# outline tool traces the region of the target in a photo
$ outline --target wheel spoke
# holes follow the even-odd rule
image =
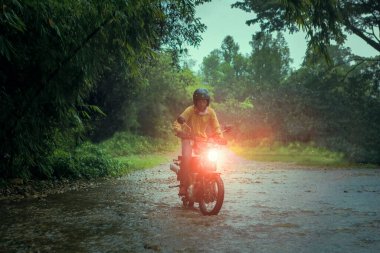
[[[220,210],[224,200],[224,185],[222,180],[220,177],[216,177],[214,178],[213,178],[204,185],[203,194],[200,201],[200,208],[202,213],[206,215],[214,215],[218,214]]]
[[[216,182],[217,181],[211,181],[209,185],[206,188],[205,196],[204,197],[207,211],[212,211],[215,207],[217,198],[218,190],[218,186]]]

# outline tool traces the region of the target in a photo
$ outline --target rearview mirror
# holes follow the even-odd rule
[[[177,119],[177,122],[182,125],[183,124],[186,122],[185,118],[181,116],[180,115]]]

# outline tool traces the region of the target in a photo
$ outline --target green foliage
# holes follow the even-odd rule
[[[234,42],[234,40],[232,36],[226,36],[223,41],[221,47],[225,63],[231,64],[234,59],[237,55],[239,50],[239,46],[238,44]]]
[[[122,169],[120,170],[118,175],[124,175],[132,171],[137,170],[149,168],[152,168],[160,164],[170,162],[170,158],[167,157],[162,155],[152,154],[144,154],[146,155],[140,154],[142,155],[131,155],[114,158],[122,164]]]
[[[272,34],[268,33],[259,32],[252,36],[251,46],[253,50],[249,60],[250,67],[249,76],[252,83],[251,85],[251,89],[248,88],[250,93],[264,89],[272,89],[280,84],[281,81],[289,75],[290,71],[289,65],[291,61],[289,54],[289,49],[285,40],[281,33],[277,33],[277,37],[273,39]],[[255,85],[257,89],[252,89]]]
[[[164,153],[173,150],[177,146],[175,137],[169,138],[161,139],[144,136],[135,135],[127,132],[118,132],[113,135],[113,137],[100,143],[99,147],[104,150],[109,154],[114,157],[134,155],[140,154],[159,153],[159,152]]]
[[[117,161],[115,160],[101,148],[91,143],[84,143],[74,150],[70,152],[62,149],[56,149],[50,157],[48,165],[51,169],[52,173],[49,175],[44,175],[49,178],[53,177],[58,178],[73,178],[71,179],[82,178],[89,179],[108,176],[109,175],[116,175],[122,169],[122,165]]]
[[[294,116],[286,121],[303,127],[305,131],[298,133],[290,132],[291,127],[287,127],[288,137],[295,139],[305,136],[326,146],[345,153],[348,158],[353,161],[378,163],[380,158],[379,154],[380,140],[376,133],[380,126],[379,118],[375,116],[380,110],[380,100],[378,88],[380,83],[372,77],[380,71],[378,63],[365,64],[356,69],[351,67],[346,61],[352,57],[349,51],[336,47],[330,47],[330,53],[333,62],[338,65],[331,69],[320,57],[316,64],[306,65],[295,73],[287,82],[288,86],[286,90],[281,92],[288,98],[288,107],[296,109],[292,112]],[[350,68],[354,71],[349,72]]]
[[[135,105],[138,111],[138,121],[139,129],[142,134],[160,138],[167,138],[173,134],[171,127],[174,120],[192,101],[192,97],[187,94],[187,87],[199,85],[199,82],[194,75],[189,69],[175,69],[171,58],[166,54],[162,54],[147,65],[144,69],[146,85],[141,92],[136,98]]]
[[[278,33],[274,39],[271,34],[259,32],[252,36],[252,40],[250,43],[252,47],[252,51],[250,55],[244,56],[239,53],[239,45],[235,42],[231,36],[226,36],[222,43],[221,48],[213,50],[210,54],[203,59],[202,72],[203,78],[206,83],[216,87],[215,92],[215,97],[217,101],[222,101],[229,98],[234,98],[240,100],[244,100],[249,96],[254,97],[257,92],[265,92],[266,90],[275,89],[290,73],[290,69],[289,65],[292,60],[289,55],[289,50],[282,34]]]
[[[121,176],[133,170],[142,169],[152,167],[164,162],[168,162],[168,158],[164,154],[178,148],[178,144],[174,138],[170,140],[158,139],[149,137],[139,136],[126,132],[118,132],[111,138],[99,144],[93,144],[87,141],[73,149],[66,148],[66,149],[61,148],[55,149],[53,153],[47,157],[43,164],[43,170],[40,174],[41,177],[50,179],[55,178],[62,179],[60,178],[77,179],[79,178],[90,179],[109,176]]]
[[[219,69],[222,62],[222,53],[219,49],[215,49],[207,56],[203,58],[202,67],[202,72],[204,80],[207,84],[209,84],[214,85],[221,82],[222,74],[223,74]]]
[[[91,97],[91,101],[101,104],[101,108],[108,116],[94,120],[95,129],[92,134],[92,138],[97,141],[106,139],[111,137],[114,132],[119,131],[128,131],[138,134],[161,138],[165,138],[172,135],[171,124],[179,113],[187,106],[191,103],[191,97],[187,91],[187,87],[192,87],[199,86],[199,81],[189,69],[177,69],[170,54],[166,53],[159,53],[155,58],[147,60],[141,65],[141,77],[128,80],[117,78],[104,79],[100,85],[96,93]],[[130,90],[135,89],[132,94]],[[134,84],[139,88],[133,87]]]
[[[332,46],[327,49],[331,59],[328,65],[323,56],[309,51],[301,68],[293,72],[289,71],[289,51],[280,33],[275,39],[270,34],[258,33],[253,37],[252,45],[253,49],[252,54],[247,57],[247,63],[245,70],[239,78],[225,78],[231,75],[231,66],[214,52],[223,52],[218,49],[205,58],[202,70],[206,80],[216,80],[217,75],[220,80],[212,84],[218,103],[214,104],[221,122],[234,124],[233,137],[238,140],[250,140],[254,143],[271,143],[280,142],[284,144],[295,142],[302,142],[306,143],[312,141],[319,145],[344,154],[347,159],[354,162],[380,163],[380,141],[378,133],[380,126],[379,116],[380,108],[380,83],[377,77],[380,72],[379,60],[367,61],[352,55],[349,49],[338,46]],[[217,72],[209,68],[213,65],[208,65],[212,59],[219,59],[215,63]],[[237,90],[244,92],[238,94]]]
[[[305,1],[291,0],[278,0],[269,2],[264,0],[258,1],[245,0],[234,3],[232,6],[255,14],[254,18],[245,22],[249,25],[260,24],[262,31],[280,31],[288,29],[291,33],[301,30],[305,31],[309,40],[309,49],[315,52],[321,52],[326,53],[332,41],[342,44],[346,38],[344,32],[354,33],[375,49],[380,52],[380,44],[378,34],[375,32],[378,27],[379,16],[378,9],[378,1],[374,0],[359,1],[351,0],[337,0],[320,1],[318,0]]]
[[[380,163],[380,142],[379,59],[361,59],[352,55],[348,49],[329,46],[329,39],[342,40],[339,34],[343,26],[358,35],[373,46],[373,34],[367,32],[374,24],[372,1],[362,2],[349,1],[339,2],[341,10],[330,1],[321,4],[329,9],[316,9],[320,1],[311,1],[302,5],[293,1],[278,2],[244,1],[234,6],[260,13],[253,22],[261,22],[265,31],[280,30],[286,27],[297,31],[297,23],[309,32],[310,42],[322,45],[329,51],[333,68],[325,63],[320,56],[309,50],[302,68],[291,73],[289,51],[281,32],[275,37],[266,32],[257,33],[252,38],[252,53],[245,56],[239,53],[239,46],[230,35],[224,39],[220,47],[204,58],[202,72],[203,84],[186,66],[180,67],[179,60],[187,45],[197,45],[200,41],[200,33],[206,28],[195,15],[195,6],[210,0],[170,1],[151,0],[81,1],[32,1],[4,0],[0,17],[0,122],[0,178],[20,177],[25,178],[79,177],[92,178],[109,175],[116,175],[137,167],[145,167],[141,154],[170,151],[175,146],[170,126],[179,113],[192,102],[191,95],[195,88],[206,87],[210,89],[221,123],[236,123],[235,138],[260,142],[264,140],[269,143],[280,141],[284,143],[313,141],[318,144],[342,152],[352,161]],[[88,138],[102,143],[95,145],[85,142]],[[153,164],[160,159],[150,156]],[[314,19],[319,12],[321,19]]]
[[[131,171],[141,169],[153,167],[165,162],[165,163],[169,161],[166,154],[173,151],[178,148],[178,142],[175,137],[162,139],[135,135],[128,132],[118,132],[113,135],[113,137],[98,144],[99,148],[111,156],[114,160],[118,162],[119,167],[110,171],[110,175],[117,176],[123,175]]]
[[[274,143],[269,145],[264,143],[259,144],[250,142],[246,142],[241,145],[235,143],[231,148],[235,153],[249,159],[260,161],[288,162],[300,165],[315,166],[329,166],[340,167],[349,165],[349,162],[344,158],[344,154],[330,151],[325,148],[315,146],[315,144],[305,144],[296,142],[286,145],[282,145],[278,143]]]
[[[178,144],[174,138],[170,140],[157,139],[149,137],[139,136],[126,132],[118,132],[111,138],[99,144],[94,144],[87,142],[80,145],[73,150],[56,149],[47,159],[44,164],[49,173],[45,170],[44,178],[63,178],[76,179],[81,178],[90,179],[108,176],[121,176],[133,170],[142,169],[152,167],[169,160],[164,154],[178,148]]]
[[[252,100],[248,97],[243,101],[241,102],[236,99],[231,98],[226,100],[222,103],[213,103],[213,106],[217,112],[218,118],[221,123],[232,124],[234,125],[233,134],[236,139],[239,139],[247,136],[249,132],[253,131],[256,125],[255,122],[256,119],[253,117],[252,110],[255,106]]]
[[[62,144],[56,133],[61,132],[66,133],[66,141],[78,146],[89,130],[94,136],[102,125],[95,123],[108,116],[112,119],[105,134],[109,136],[114,132],[123,128],[136,129],[140,127],[138,120],[126,121],[127,116],[139,117],[140,107],[133,106],[145,83],[143,70],[150,59],[163,47],[175,53],[183,51],[184,45],[197,45],[200,40],[200,33],[206,28],[195,16],[194,7],[208,0],[181,1],[177,0],[167,1],[134,0],[128,1],[119,0],[113,1],[29,1],[7,0],[2,2],[2,11],[0,15],[0,63],[2,67],[0,71],[0,140],[2,144],[0,148],[1,163],[0,177],[12,177],[20,175],[26,177],[43,175],[50,177],[53,172],[46,159],[54,150],[59,149]],[[108,101],[116,101],[109,106]],[[121,111],[114,112],[121,106]]]

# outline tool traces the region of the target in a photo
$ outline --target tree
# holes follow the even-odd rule
[[[139,126],[138,131],[142,134],[154,137],[167,138],[172,135],[172,122],[192,101],[192,97],[187,94],[186,87],[199,86],[199,82],[190,69],[186,68],[179,70],[173,67],[172,58],[167,54],[161,54],[157,59],[145,65],[144,70],[146,80],[146,84],[140,93],[136,96],[134,104],[137,110],[137,122]]]
[[[351,71],[350,58],[355,57],[349,49],[338,46],[329,46],[328,52],[332,59],[333,66],[326,63],[320,55],[308,55],[303,67],[293,73],[286,81],[281,91],[281,113],[283,120],[281,131],[284,138],[289,141],[296,140],[312,140],[316,143],[344,153],[350,160],[358,162],[379,162],[380,139],[376,133],[380,126],[380,122],[377,114],[380,110],[379,81],[374,81],[374,75],[378,74],[380,69],[378,62],[366,62]],[[311,62],[308,58],[312,58]]]
[[[239,79],[244,78],[246,74],[247,70],[247,66],[248,62],[247,57],[243,56],[242,54],[238,53],[234,58],[234,62],[233,67],[235,75],[236,78]]]
[[[251,80],[253,81],[252,86],[258,88],[258,89],[274,87],[278,86],[285,77],[289,74],[290,70],[289,65],[291,61],[289,54],[289,49],[286,42],[281,33],[278,33],[276,38],[273,38],[270,33],[259,32],[252,36],[252,40],[250,43],[252,47],[252,53],[250,57],[250,65],[249,69]]]
[[[380,53],[379,22],[380,24],[380,6],[379,1],[373,0],[365,0],[361,1],[353,0],[331,0],[325,1],[313,0],[309,1],[289,0],[279,1],[281,0],[269,1],[261,0],[257,1],[245,0],[234,3],[232,7],[239,8],[248,12],[254,11],[256,17],[246,22],[249,25],[259,23],[263,31],[282,31],[287,29],[291,32],[295,32],[301,30],[305,31],[309,40],[309,48],[325,52],[333,40],[342,45],[346,38],[345,32],[357,35],[369,45]]]
[[[228,97],[244,97],[243,92],[244,94],[246,83],[245,76],[247,64],[247,59],[243,55],[239,53],[239,45],[234,41],[233,37],[228,35],[223,39],[220,49],[213,50],[208,56],[204,57],[201,70],[202,70],[203,77],[205,82],[215,87],[215,97],[218,101],[226,99]]]
[[[220,64],[221,66],[222,60],[223,58],[222,53],[219,49],[215,49],[207,56],[203,58],[202,66],[201,69],[204,79],[204,80],[207,84],[211,84],[214,85],[220,83],[221,79]]]
[[[225,62],[229,64],[232,64],[233,60],[237,55],[239,50],[239,46],[238,44],[234,42],[234,40],[232,36],[226,36],[223,41],[221,46],[222,52],[224,59]]]
[[[186,43],[196,45],[200,40],[200,33],[206,28],[195,16],[194,11],[195,5],[206,1],[199,0],[183,1],[178,0],[164,1],[136,0],[126,1],[122,0],[110,1],[29,1],[7,0],[2,2],[2,11],[0,15],[0,66],[0,109],[1,141],[0,154],[1,160],[0,175],[5,177],[39,175],[49,176],[49,171],[44,169],[44,159],[59,144],[56,137],[58,133],[68,132],[66,140],[79,133],[83,133],[85,125],[91,114],[100,112],[99,107],[87,103],[89,94],[98,88],[106,90],[125,90],[126,97],[119,96],[120,101],[131,97],[138,89],[137,80],[141,79],[141,64],[153,56],[161,47],[170,48],[176,51],[181,51]]]

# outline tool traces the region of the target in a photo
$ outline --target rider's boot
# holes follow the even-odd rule
[[[174,164],[170,164],[170,170],[171,170],[177,174],[178,175],[180,168],[178,165]]]
[[[191,183],[187,189],[188,198],[191,200],[193,199],[194,193],[194,185],[192,184]]]
[[[187,192],[187,187],[183,184],[180,185],[179,194],[177,195],[184,196],[185,196]]]

